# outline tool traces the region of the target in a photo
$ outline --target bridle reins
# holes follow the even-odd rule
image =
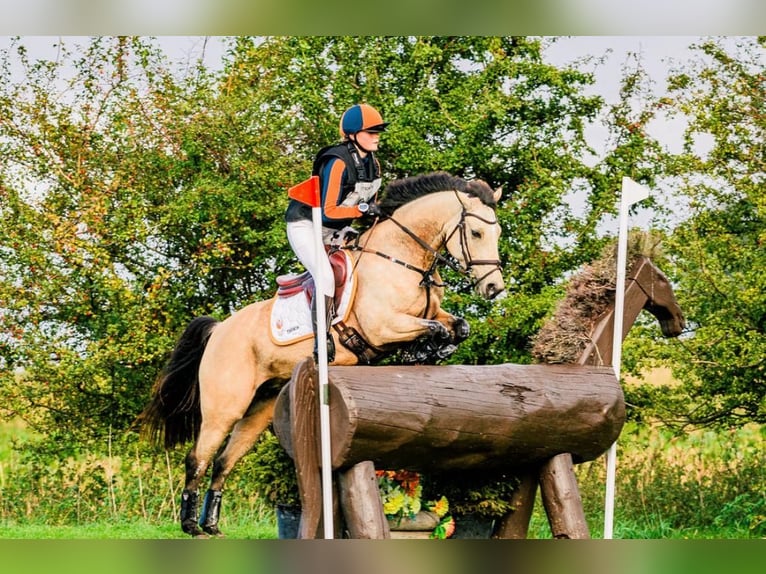
[[[411,230],[391,216],[382,216],[393,223],[427,252],[434,256],[428,269],[423,269],[377,250],[369,249],[365,246],[360,246],[356,244],[344,247],[347,249],[374,254],[421,274],[420,285],[426,288],[426,305],[422,314],[424,318],[430,305],[431,286],[443,287],[445,285],[436,281],[435,276],[439,265],[442,264],[463,275],[468,275],[473,267],[486,265],[493,266],[489,271],[474,281],[475,285],[479,283],[496,270],[502,269],[500,260],[472,259],[468,245],[467,228],[466,221],[467,217],[473,217],[489,225],[497,225],[497,220],[489,220],[467,210],[460,198],[455,190],[455,197],[461,205],[461,213],[460,220],[452,231],[446,236],[436,250]],[[459,230],[460,246],[464,263],[463,267],[452,255],[446,256],[442,253],[450,240]]]

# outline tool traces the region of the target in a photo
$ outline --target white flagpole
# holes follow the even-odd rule
[[[329,416],[329,390],[327,344],[327,319],[324,293],[320,293],[320,287],[323,283],[322,266],[316,265],[318,276],[314,278],[315,284],[317,337],[320,413],[320,429],[322,472],[323,526],[325,539],[334,539],[331,456],[331,442]],[[319,257],[323,252],[321,208],[317,206],[312,208],[315,245]]]
[[[628,231],[627,227],[629,207],[649,196],[649,190],[627,177],[623,177],[619,217],[617,267],[612,358],[612,363],[617,380],[620,381],[624,304],[626,273]],[[604,539],[613,539],[614,500],[615,490],[616,462],[616,442],[611,445],[607,453],[607,469],[604,526]]]

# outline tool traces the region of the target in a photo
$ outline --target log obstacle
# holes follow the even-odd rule
[[[379,468],[404,468],[420,472],[483,469],[508,471],[522,469],[568,451],[576,462],[592,460],[603,454],[619,435],[625,416],[623,393],[612,368],[571,365],[527,365],[505,364],[488,366],[330,367],[330,425],[332,437],[332,466],[335,471],[369,459]],[[276,432],[291,454],[290,420],[292,416],[288,391],[277,400],[274,422]],[[313,360],[297,367],[293,379],[313,376]]]
[[[572,461],[585,462],[601,456],[618,437],[625,420],[625,408],[622,390],[612,368],[576,365],[526,365],[506,364],[483,366],[331,367],[328,373],[330,398],[331,462],[334,471],[339,471],[346,488],[339,497],[346,524],[359,537],[387,537],[381,522],[382,513],[372,512],[370,501],[357,500],[357,507],[364,507],[364,520],[371,524],[359,525],[360,518],[345,507],[349,488],[362,489],[376,469],[404,468],[425,473],[437,471],[521,471],[540,466],[560,453],[572,453]],[[277,399],[274,420],[275,434],[296,463],[303,512],[300,537],[317,536],[321,503],[318,418],[311,403],[317,403],[315,364],[309,359],[296,366],[293,377]]]

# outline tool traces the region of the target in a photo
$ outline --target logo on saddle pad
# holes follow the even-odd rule
[[[314,282],[308,271],[298,275],[294,274],[277,277],[278,288],[272,308],[270,320],[270,333],[272,341],[279,345],[288,345],[305,338],[313,337],[311,310],[311,301],[314,295]],[[329,256],[335,279],[335,292],[334,296],[336,313],[332,323],[334,324],[346,319],[355,293],[356,281],[353,273],[351,260],[344,250],[331,252]]]

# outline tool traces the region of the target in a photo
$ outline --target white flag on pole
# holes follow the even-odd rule
[[[628,177],[623,177],[622,182],[622,202],[629,206],[649,197],[650,193],[649,189]]]
[[[619,219],[617,271],[615,302],[612,363],[616,378],[620,380],[624,301],[624,288],[626,277],[628,227],[627,223],[629,206],[649,197],[650,193],[649,189],[637,183],[629,177],[623,177],[622,186]],[[616,441],[607,452],[607,465],[606,488],[604,522],[604,538],[610,540],[613,536],[613,526],[615,483],[616,473]]]

